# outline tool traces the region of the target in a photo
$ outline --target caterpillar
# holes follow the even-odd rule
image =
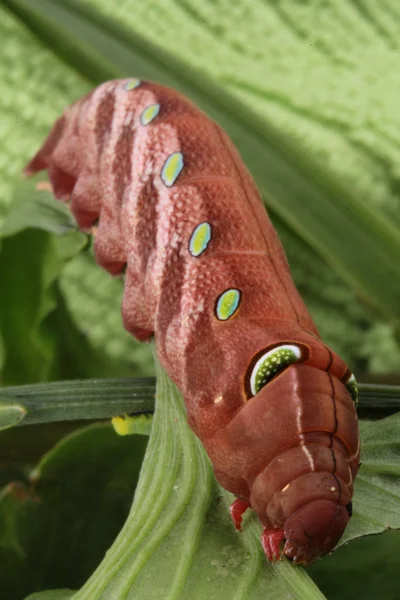
[[[56,198],[69,203],[80,229],[94,233],[96,261],[113,275],[125,275],[122,315],[125,328],[141,341],[155,338],[157,352],[165,370],[183,393],[189,425],[202,442],[221,485],[237,497],[229,510],[237,530],[241,528],[243,513],[251,506],[263,526],[261,543],[270,562],[284,555],[296,563],[309,563],[332,550],[343,533],[352,512],[353,483],[359,466],[360,444],[356,412],[357,382],[344,361],[324,344],[292,280],[285,254],[255,185],[227,134],[180,93],[158,84],[132,78],[106,82],[66,109],[24,171],[28,176],[46,168]]]

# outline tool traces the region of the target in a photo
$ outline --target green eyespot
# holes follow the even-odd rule
[[[180,152],[175,152],[168,157],[165,162],[161,174],[161,178],[164,183],[167,187],[171,187],[175,182],[183,168],[184,164],[183,159],[183,154]]]
[[[241,292],[237,289],[232,288],[226,290],[221,294],[217,300],[215,309],[215,313],[218,320],[225,321],[229,319],[234,315],[238,308],[240,303],[241,296]]]
[[[298,346],[286,344],[284,345],[278,346],[268,351],[259,358],[253,368],[250,377],[250,390],[253,397],[277,374],[291,364],[299,361],[302,356],[301,350]]]
[[[203,222],[198,225],[194,230],[189,241],[189,250],[190,254],[194,257],[198,257],[205,251],[211,239],[211,225],[207,222]]]
[[[160,109],[160,104],[155,104],[148,106],[142,113],[140,117],[141,124],[144,126],[148,125],[159,113]]]
[[[130,91],[137,88],[140,84],[141,83],[139,79],[135,78],[131,78],[133,79],[129,79],[123,86],[125,91]]]
[[[357,382],[355,378],[354,374],[351,374],[345,383],[345,385],[351,396],[353,400],[355,405],[357,405],[358,404],[359,394]]]

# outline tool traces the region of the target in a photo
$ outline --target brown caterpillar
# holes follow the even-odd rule
[[[228,136],[188,100],[175,91],[154,83],[131,79],[106,82],[68,108],[54,126],[45,143],[26,168],[27,175],[47,168],[56,198],[71,201],[71,209],[82,230],[96,230],[95,249],[97,261],[112,274],[126,273],[122,311],[125,328],[142,341],[154,336],[161,363],[184,394],[189,424],[204,445],[220,483],[238,497],[230,509],[235,525],[239,530],[243,512],[250,506],[263,524],[262,543],[269,561],[281,556],[280,543],[285,540],[283,553],[297,563],[309,563],[334,548],[350,517],[353,482],[359,463],[359,439],[355,403],[358,395],[355,380],[345,363],[321,341],[317,331],[293,283],[281,244],[267,215],[255,185]]]

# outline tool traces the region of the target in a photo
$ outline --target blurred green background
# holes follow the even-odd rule
[[[399,52],[400,6],[397,1],[293,0],[159,0],[107,2],[103,0],[0,0],[0,228],[0,377],[2,386],[76,378],[142,376],[155,374],[149,346],[137,343],[123,330],[120,309],[122,283],[96,267],[87,238],[70,229],[62,236],[37,228],[27,204],[42,201],[33,184],[21,183],[20,172],[65,106],[105,79],[128,75],[160,80],[185,92],[228,130],[257,180],[284,246],[295,281],[325,341],[346,360],[360,380],[400,383],[399,194],[400,169]],[[105,499],[95,518],[106,525],[99,540],[93,535],[90,547],[78,551],[89,558],[77,570],[67,562],[76,551],[66,542],[59,512],[65,509],[59,483],[56,501],[49,491],[51,522],[44,506],[33,531],[26,527],[35,504],[34,492],[24,501],[23,516],[13,503],[20,488],[9,490],[0,508],[0,551],[6,600],[18,599],[41,587],[78,587],[89,576],[120,528],[128,511],[145,445],[144,438],[114,438],[108,425],[78,432],[64,455],[55,454],[57,477],[68,482],[81,451],[99,453],[92,460],[103,467],[92,476]],[[309,570],[328,598],[400,598],[395,586],[399,536],[396,532],[356,542]],[[1,483],[18,480],[24,483],[39,458],[79,424],[58,423],[2,432],[0,437]],[[45,551],[53,560],[36,563],[29,558],[38,550],[44,527],[54,532],[54,523],[61,534]],[[78,478],[70,500],[72,507],[80,506]],[[134,452],[139,460],[127,466],[121,457]],[[121,466],[116,472],[106,461],[109,455]],[[21,547],[16,530],[22,528],[27,538]],[[10,590],[21,568],[25,578]],[[93,511],[87,510],[96,530]],[[89,517],[82,517],[78,529]]]

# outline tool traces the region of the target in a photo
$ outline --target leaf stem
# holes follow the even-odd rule
[[[134,415],[154,412],[155,400],[155,378],[120,378],[116,379],[102,379],[65,381],[0,388],[0,399],[4,401],[13,400],[26,409],[26,415],[17,425],[25,425],[58,421],[106,419],[125,414]],[[400,410],[400,386],[373,384],[359,384],[360,397],[358,411],[360,418],[377,419],[389,416]]]

